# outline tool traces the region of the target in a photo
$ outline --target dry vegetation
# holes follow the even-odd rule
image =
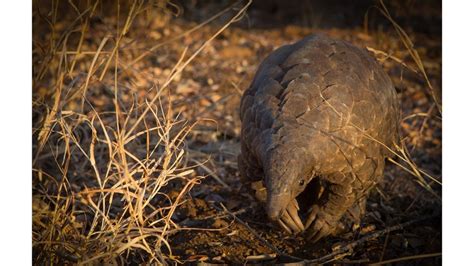
[[[319,27],[323,18],[311,10],[302,14],[304,25],[284,24],[266,28],[256,18],[265,19],[265,13],[256,2],[255,7],[249,2],[199,5],[195,3],[177,4],[165,0],[149,1],[80,1],[38,0],[33,3],[33,240],[33,264],[79,263],[94,264],[154,263],[161,264],[190,261],[239,263],[257,261],[278,262],[309,260],[320,262],[338,261],[359,263],[427,259],[430,264],[440,263],[441,151],[441,47],[439,34],[425,33],[399,26],[395,13],[408,7],[416,10],[411,0],[385,6],[381,1],[367,10],[365,24],[357,27]],[[404,140],[395,152],[396,158],[387,168],[385,180],[375,189],[369,201],[367,217],[362,227],[339,237],[330,238],[316,245],[309,245],[300,237],[285,237],[266,220],[262,206],[256,203],[251,193],[240,186],[236,160],[239,149],[240,122],[238,116],[240,96],[250,82],[258,64],[266,54],[281,45],[315,32],[350,41],[369,50],[381,63],[390,75],[399,93],[402,106],[401,130]],[[372,25],[370,21],[386,21],[384,25]]]

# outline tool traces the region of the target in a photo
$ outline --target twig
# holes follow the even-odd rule
[[[357,260],[342,260],[336,261],[333,263],[345,265],[346,264],[364,264],[369,262],[369,259],[361,259]]]
[[[272,260],[276,258],[276,254],[263,254],[261,255],[251,255],[246,257],[246,261],[257,262],[257,261]]]
[[[247,228],[248,231],[250,232],[262,243],[280,256],[290,258],[299,261],[305,261],[301,258],[297,257],[282,252],[271,244],[266,240],[254,231],[249,225],[227,209],[221,202],[220,205],[222,207],[223,211],[231,215],[234,219]],[[217,209],[221,209],[219,207],[215,206]]]
[[[220,184],[226,189],[228,190],[232,190],[232,188],[226,183],[213,171],[203,164],[198,162],[198,161],[194,159],[190,159],[194,162],[198,164],[198,167],[202,168],[205,171],[211,176]]]
[[[422,61],[409,36],[397,22],[393,19],[383,1],[384,0],[379,0],[380,6],[376,7],[392,24],[400,38],[402,42],[405,46],[418,67],[426,82],[428,86],[429,91],[437,107],[441,116],[442,113],[442,108],[440,100],[441,100],[437,92],[433,87],[430,81],[426,72]]]
[[[387,260],[371,264],[368,265],[382,265],[391,263],[404,261],[409,260],[426,258],[435,257],[441,256],[443,254],[440,252],[436,253],[424,254],[419,255],[415,255],[398,258]]]
[[[126,66],[125,69],[129,68],[157,49],[169,43],[171,43],[185,36],[190,34],[195,31],[201,28],[205,25],[220,17],[224,14],[228,12],[230,10],[238,6],[238,5],[242,3],[240,1],[233,4],[214,15],[191,29],[175,36],[163,42],[161,42],[148,49],[143,53]]]
[[[439,215],[435,215],[431,216],[426,216],[415,219],[407,222],[392,226],[386,228],[375,232],[343,246],[337,249],[331,253],[316,259],[304,261],[309,264],[316,263],[322,263],[328,261],[336,256],[352,250],[357,246],[372,239],[376,238],[393,231],[400,230],[406,227],[415,223],[433,218]]]
[[[389,58],[405,67],[406,68],[417,74],[420,74],[416,69],[410,66],[405,63],[399,58],[385,52],[368,46],[366,46],[366,49],[376,55],[382,55],[386,57],[387,58]]]
[[[197,220],[219,219],[224,218],[230,215],[231,214],[226,213],[224,214],[220,214],[210,215],[203,218]],[[230,213],[233,215],[238,215],[244,213],[248,210],[248,208],[244,208],[239,210]]]
[[[386,237],[385,238],[383,249],[379,259],[379,262],[382,261],[385,254],[388,243],[389,237],[390,237],[390,233],[387,233]]]
[[[239,20],[243,13],[245,12],[252,2],[252,0],[248,0],[245,6],[240,9],[239,12],[235,15],[222,27],[213,35],[202,44],[188,59],[181,64],[178,62],[168,78],[158,91],[151,101],[150,100],[150,105],[154,104],[158,100],[161,95],[161,93],[174,79],[178,74],[182,72],[187,65],[206,47],[218,36],[233,23]],[[145,117],[150,110],[149,105],[142,113],[128,131],[129,132],[125,134],[125,138],[128,138]]]

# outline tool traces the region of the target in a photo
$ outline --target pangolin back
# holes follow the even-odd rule
[[[344,182],[351,185],[350,195],[361,199],[383,174],[384,158],[391,155],[389,150],[398,139],[398,118],[399,112],[396,92],[388,76],[372,57],[365,51],[343,41],[334,40],[322,35],[312,35],[296,43],[281,47],[270,54],[261,64],[251,84],[242,97],[240,109],[240,117],[242,121],[241,138],[242,153],[239,158],[239,166],[241,174],[245,179],[253,181],[266,178],[271,180],[277,188],[294,185],[287,182],[285,175],[298,164],[302,165],[298,171],[306,171],[310,168],[315,174],[332,182],[341,182],[330,179],[345,178]]]

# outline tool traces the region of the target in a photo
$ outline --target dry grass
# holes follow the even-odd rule
[[[84,264],[166,263],[179,261],[169,243],[171,235],[193,228],[184,228],[174,222],[175,210],[187,203],[189,191],[203,179],[203,173],[212,177],[224,188],[230,191],[232,187],[213,164],[235,169],[235,165],[209,160],[211,166],[203,164],[210,156],[188,147],[190,139],[202,133],[195,129],[203,123],[200,115],[185,106],[188,102],[169,89],[210,45],[213,40],[233,23],[243,18],[250,2],[236,3],[184,31],[174,30],[170,19],[181,10],[165,0],[105,3],[101,1],[63,1],[53,0],[47,4],[34,2],[34,25],[33,144],[33,262],[41,264],[57,264],[65,262]],[[434,107],[426,112],[414,112],[402,120],[424,118],[423,129],[428,119],[438,119],[434,111],[442,109],[438,94],[431,84],[421,59],[408,35],[393,19],[382,1],[377,8],[395,28],[401,42],[411,59],[373,48],[368,49],[379,56],[388,58],[424,79]],[[440,179],[417,165],[405,143],[412,140],[408,137],[392,151],[395,158],[392,162],[406,172],[415,177],[415,181],[439,199],[432,186],[442,185]],[[213,100],[203,111],[209,113],[222,106],[230,97],[240,97],[243,85],[237,80],[229,80],[237,93]],[[157,78],[149,76],[154,74],[142,71],[149,56],[171,54],[164,63],[151,62],[161,71]],[[141,44],[139,40],[147,39],[153,32],[142,32],[153,23],[159,23],[162,31],[153,46]],[[221,25],[204,39],[189,37],[204,28],[209,22]],[[199,95],[189,101],[203,101],[216,95]],[[133,80],[153,80],[153,85],[134,84]],[[180,43],[185,38],[192,38],[192,44],[187,46]],[[173,43],[175,49],[172,54],[166,48]],[[215,23],[227,14],[230,19]],[[404,257],[399,260],[407,260],[413,257]]]
[[[401,41],[409,53],[414,62],[425,80],[429,91],[436,106],[440,114],[442,113],[442,109],[440,92],[434,89],[427,74],[422,60],[418,52],[414,47],[414,45],[409,36],[406,32],[395,20],[391,15],[387,7],[384,3],[383,0],[379,0],[379,6],[377,8],[382,14],[382,15],[386,17],[393,26],[399,37]]]
[[[33,136],[34,140],[33,183],[33,237],[34,263],[55,264],[67,261],[84,264],[139,262],[164,264],[174,259],[172,250],[167,241],[169,236],[180,230],[180,226],[174,223],[172,217],[177,207],[184,202],[188,191],[203,178],[195,172],[196,164],[189,164],[185,138],[195,125],[181,118],[179,109],[174,108],[172,98],[165,93],[168,86],[214,38],[240,17],[251,2],[240,8],[228,23],[203,43],[187,58],[187,47],[164,82],[151,88],[149,95],[143,99],[131,98],[121,84],[124,77],[122,69],[131,67],[157,47],[145,52],[130,61],[122,50],[131,40],[126,37],[139,17],[144,21],[150,16],[161,16],[166,24],[170,4],[165,1],[151,2],[138,1],[128,4],[107,5],[99,1],[75,2],[52,1],[50,11],[35,1],[34,10],[36,33],[45,33],[41,26],[47,27],[49,40],[36,35],[34,50],[34,94],[33,109],[35,113]],[[91,30],[90,25],[93,17],[101,9],[116,10],[116,32],[102,37],[95,51],[84,51],[86,32]],[[110,95],[104,104],[96,104],[91,95],[101,92],[101,85]],[[78,17],[71,19],[60,17],[63,8],[74,9]],[[168,41],[180,39],[184,34]]]
[[[411,71],[421,75],[425,81],[428,89],[428,91],[432,98],[434,107],[436,105],[441,120],[442,108],[440,93],[433,87],[427,74],[422,60],[411,39],[404,29],[399,25],[391,15],[383,0],[379,0],[379,5],[376,7],[381,13],[391,24],[394,28],[401,42],[410,55],[410,57],[415,64],[417,69],[410,67],[398,58],[384,53],[384,55],[390,58]],[[393,163],[416,178],[416,182],[431,193],[433,196],[441,202],[441,197],[433,190],[432,185],[442,185],[441,179],[430,174],[426,171],[422,169],[413,161],[405,143],[407,139],[402,139],[400,144],[395,144],[395,150],[388,148],[398,161],[391,158],[388,160]],[[426,118],[423,124],[422,128],[430,116],[425,114]],[[377,52],[373,48],[371,52]]]

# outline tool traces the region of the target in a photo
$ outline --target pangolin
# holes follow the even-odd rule
[[[241,130],[241,153],[238,158],[240,174],[246,183],[262,180],[266,191],[266,215],[288,232],[295,234],[304,232],[309,240],[314,242],[336,231],[344,216],[358,222],[365,211],[365,203],[368,192],[382,177],[386,158],[390,157],[398,139],[399,106],[396,93],[389,77],[372,57],[367,52],[344,41],[332,39],[323,35],[311,35],[293,44],[281,47],[273,52],[261,63],[251,84],[242,97],[240,106]],[[307,209],[300,209],[299,197],[308,200]]]

